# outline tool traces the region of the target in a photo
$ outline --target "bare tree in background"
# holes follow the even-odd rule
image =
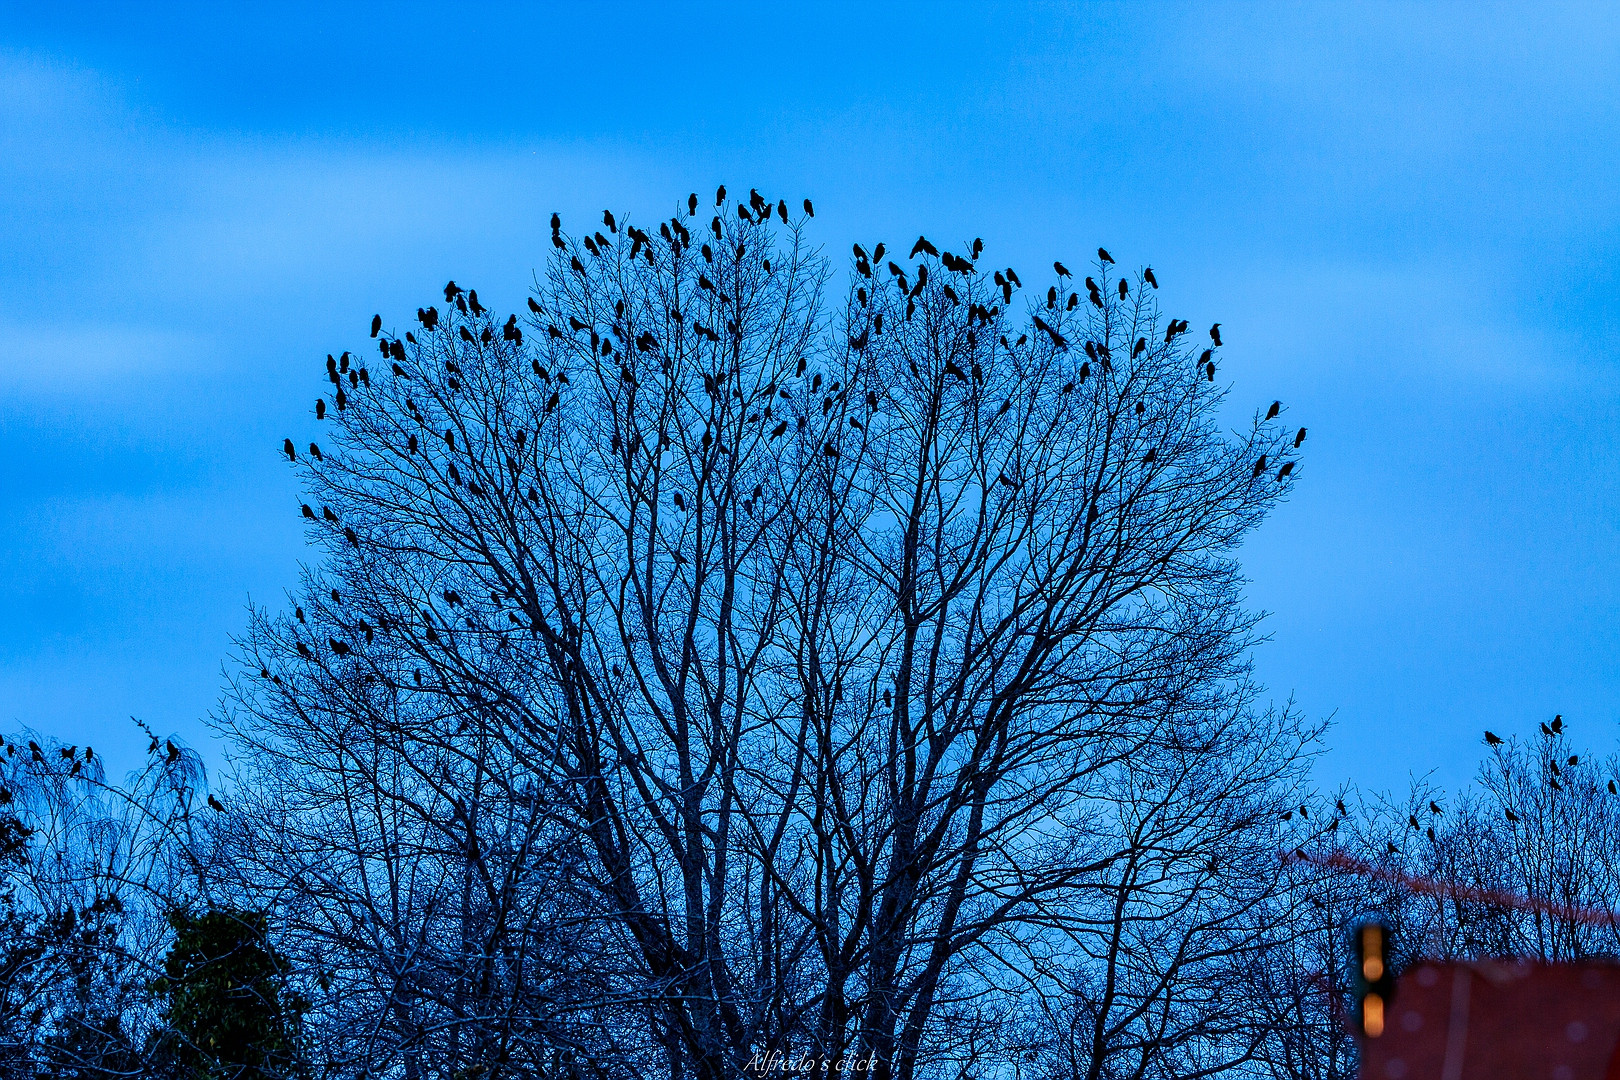
[[[1247,666],[1255,620],[1241,608],[1234,548],[1289,486],[1298,440],[1261,415],[1234,436],[1218,431],[1217,330],[1207,345],[1160,312],[1151,271],[1121,275],[1103,252],[1083,288],[1063,269],[1029,299],[1012,268],[988,269],[978,240],[958,252],[856,245],[843,299],[827,301],[828,268],[785,203],[726,197],[642,229],[612,218],[571,238],[554,225],[556,252],[523,317],[496,312],[453,283],[408,333],[380,335],[381,363],[328,359],[327,437],[291,453],[305,470],[311,531],[326,553],[291,615],[260,617],[242,648],[249,672],[228,716],[254,796],[235,860],[243,886],[294,911],[284,955],[305,955],[334,989],[323,1011],[352,1059],[414,1078],[445,1061],[530,1075],[628,1070],[708,1079],[756,1071],[772,1055],[869,1061],[880,1078],[972,1071],[1058,1052],[1015,1033],[1080,1001],[1075,1076],[1185,1076],[1250,1059],[1254,1033],[1220,989],[1245,974],[1284,916],[1277,846],[1306,734],[1291,714],[1257,711]]]
[[[1346,1021],[1351,1003],[1346,970],[1349,935],[1355,922],[1375,915],[1389,926],[1397,969],[1422,960],[1526,959],[1546,963],[1616,958],[1620,951],[1620,763],[1615,757],[1594,758],[1572,743],[1562,718],[1555,718],[1526,740],[1487,733],[1488,752],[1473,787],[1450,794],[1420,779],[1401,797],[1344,790],[1323,813],[1329,824],[1309,840],[1291,870],[1297,917],[1294,936],[1260,970],[1269,1036],[1263,1059],[1271,1075],[1296,1080],[1334,1080],[1355,1075],[1355,1056]]]
[[[109,784],[93,748],[66,745],[29,731],[0,740],[0,1072],[7,1076],[106,1077],[140,1074],[150,1065],[148,1037],[160,1024],[146,989],[147,980],[159,973],[168,935],[164,915],[198,896],[201,878],[189,852],[205,848],[203,823],[193,821],[193,810],[203,805],[201,764],[194,752],[153,739],[147,765],[122,785]]]

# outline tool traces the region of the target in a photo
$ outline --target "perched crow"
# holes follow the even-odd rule
[[[1106,264],[1112,264],[1114,261],[1110,254],[1103,248],[1099,247],[1097,254],[1100,261]]]
[[[1125,299],[1128,295],[1128,284],[1126,280],[1122,278],[1118,283],[1118,291],[1120,299]]]
[[[1215,346],[1221,346],[1222,342],[1219,330],[1221,324],[1217,322],[1210,329],[1209,333],[1212,341]]]
[[[1305,440],[1307,432],[1306,428],[1303,427],[1298,430],[1293,444],[1295,448],[1298,448]]]
[[[919,236],[910,253],[909,258],[915,258],[920,251],[936,257],[939,255],[938,249],[923,236]]]
[[[813,206],[811,200],[806,197],[803,201],[803,207],[806,215],[813,218],[814,216]]]
[[[1266,421],[1275,418],[1279,415],[1281,406],[1279,401],[1274,401],[1269,408],[1265,417]]]
[[[1143,279],[1152,287],[1156,289],[1158,288],[1157,280],[1151,267],[1146,267],[1143,272]]]
[[[715,198],[715,206],[719,206],[723,204],[726,196],[726,189],[723,184],[718,186]]]
[[[220,812],[225,812],[225,807],[213,794],[207,795],[207,804],[213,809]]]
[[[1032,316],[1033,322],[1036,328],[1047,333],[1054,345],[1061,349],[1067,349],[1067,341],[1060,333],[1037,316]]]
[[[610,210],[604,210],[603,215],[603,222],[611,232],[617,232],[615,219]]]
[[[1443,813],[1443,809],[1434,801],[1429,801],[1429,808],[1432,813],[1438,815]]]
[[[1501,737],[1486,729],[1484,734],[1484,738],[1487,744],[1491,746],[1501,745],[1504,741]]]
[[[1293,471],[1295,462],[1286,462],[1280,469],[1276,477],[1279,482],[1286,479]]]
[[[283,447],[284,453],[288,456],[289,460],[296,460],[296,453],[294,445],[291,439],[287,437],[284,441]]]
[[[380,331],[382,323],[380,314],[374,316],[371,323],[370,336],[376,338]]]
[[[1059,261],[1054,261],[1053,265],[1055,270],[1060,277],[1069,277],[1070,274],[1066,267]]]
[[[1266,469],[1267,463],[1266,457],[1263,454],[1256,462],[1253,468],[1252,476],[1257,477]]]

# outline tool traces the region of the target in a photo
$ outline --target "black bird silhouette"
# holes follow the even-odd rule
[[[1213,382],[1214,380],[1216,367],[1212,360],[1206,364],[1206,372],[1208,381]]]
[[[207,795],[207,804],[213,809],[220,812],[225,812],[225,807],[213,794]]]
[[[1521,819],[1510,809],[1506,809],[1505,812],[1506,818],[1511,822],[1517,822]]]
[[[1146,267],[1143,272],[1143,279],[1152,287],[1156,289],[1158,288],[1157,280],[1151,267]]]
[[[1305,440],[1307,432],[1306,428],[1303,427],[1298,430],[1293,444],[1295,448],[1298,448]]]
[[[1217,322],[1210,329],[1209,333],[1213,343],[1216,347],[1221,346],[1222,342],[1219,330],[1221,324]]]
[[[1266,457],[1263,454],[1256,462],[1253,469],[1252,476],[1257,477],[1266,469],[1267,463]]]
[[[1048,334],[1054,345],[1061,349],[1066,349],[1068,344],[1065,338],[1055,329],[1042,320],[1039,316],[1032,316],[1034,326]]]
[[[774,439],[784,434],[788,425],[786,421],[782,421],[770,432],[770,438]]]
[[[550,220],[550,226],[553,233],[560,231],[560,215],[556,212],[552,212]]]
[[[1118,283],[1118,291],[1120,299],[1125,299],[1128,295],[1128,284],[1126,280],[1122,278]]]
[[[805,212],[808,217],[814,217],[813,205],[810,199],[806,198],[803,201],[803,207]]]
[[[1059,261],[1054,261],[1053,265],[1055,270],[1060,277],[1067,277],[1071,276],[1070,273],[1064,265]]]
[[[715,206],[719,206],[723,204],[726,194],[726,189],[723,184],[718,186],[715,199]]]
[[[603,215],[603,222],[609,228],[610,232],[617,232],[615,219],[610,210],[604,210]]]
[[[685,501],[680,491],[673,494],[672,500],[676,508],[685,511]]]
[[[301,507],[302,516],[311,520],[315,520],[316,516],[312,508],[307,504],[302,504]]]
[[[284,440],[283,450],[290,460],[296,460],[296,452],[292,439],[288,438]]]
[[[883,690],[883,699],[884,707],[888,708],[892,707],[892,692],[888,689]]]
[[[1267,420],[1273,419],[1279,415],[1280,411],[1280,401],[1274,401],[1269,408],[1265,418]]]
[[[1279,482],[1286,479],[1292,473],[1295,463],[1293,462],[1286,462],[1279,470],[1276,478]]]
[[[318,420],[324,419],[326,408],[324,399],[318,399],[316,405],[316,416]]]
[[[1415,815],[1409,815],[1409,824],[1411,828],[1416,829],[1420,827],[1419,822]]]
[[[323,460],[321,452],[317,444],[312,442],[309,446],[309,451],[312,457],[319,461]]]
[[[915,258],[920,251],[936,257],[939,255],[938,249],[923,236],[919,236],[910,253],[909,258]]]
[[[1501,745],[1504,741],[1501,737],[1486,729],[1484,734],[1484,738],[1487,744],[1491,746]]]
[[[1544,722],[1540,722],[1540,728],[1543,734],[1550,737],[1554,734],[1553,730]]]
[[[1610,794],[1620,794],[1620,789],[1617,789],[1616,782],[1611,779],[1608,783],[1607,787]]]
[[[953,361],[947,361],[944,368],[944,374],[956,377],[959,381],[967,382],[967,374]]]
[[[1147,342],[1145,338],[1139,338],[1133,348],[1132,359],[1135,359],[1147,350]]]
[[[350,648],[345,642],[339,641],[333,638],[329,638],[329,646],[335,655],[341,657],[345,656],[349,653]]]
[[[344,530],[344,535],[347,541],[353,546],[359,548],[358,537],[354,530],[347,526]]]
[[[1563,725],[1561,714],[1556,714],[1551,724],[1551,730],[1555,733],[1561,732]]]
[[[1429,803],[1429,808],[1432,813],[1438,815],[1443,813],[1443,809],[1439,806],[1437,802],[1431,800]]]
[[[1098,253],[1098,257],[1101,262],[1107,264],[1112,264],[1114,261],[1110,254],[1103,248],[1099,246]]]
[[[323,506],[322,517],[326,520],[335,524],[339,523],[339,519],[329,506]]]
[[[382,323],[380,314],[374,316],[371,323],[370,336],[376,338],[380,331]]]
[[[1150,448],[1144,456],[1142,460],[1144,464],[1153,464],[1156,460],[1156,448]]]

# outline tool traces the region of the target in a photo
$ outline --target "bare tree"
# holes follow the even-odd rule
[[[1067,985],[1092,1001],[1085,1074],[1165,1074],[1170,1060],[1224,1061],[1225,1020],[1201,1020],[1217,969],[1239,971],[1277,923],[1276,814],[1306,739],[1292,715],[1257,713],[1247,667],[1255,620],[1241,608],[1234,547],[1289,488],[1298,443],[1267,413],[1231,436],[1216,428],[1218,328],[1205,348],[1158,308],[1152,271],[1123,276],[1102,251],[1082,297],[1065,269],[1029,303],[1012,268],[985,271],[980,241],[942,253],[920,238],[908,257],[856,244],[842,303],[826,301],[830,270],[784,202],[726,200],[700,212],[696,195],[650,231],[613,218],[573,239],[554,226],[556,252],[523,317],[501,315],[452,283],[409,333],[381,334],[378,374],[347,354],[328,359],[330,437],[302,451],[311,532],[326,554],[291,616],[262,615],[243,648],[250,672],[227,721],[246,749],[244,780],[260,792],[248,879],[299,909],[298,928],[349,968],[340,1002],[365,1012],[415,1076],[411,1046],[451,1055],[449,1029],[530,1047],[532,1068],[656,1068],[672,1077],[733,1077],[801,1053],[907,1079],[1009,1052],[1003,1019]],[[499,970],[509,993],[454,981],[451,940],[470,973]],[[1169,956],[1153,933],[1174,925]]]
[[[108,784],[96,752],[26,731],[0,741],[0,1013],[0,1062],[6,1075],[101,1078],[139,1074],[149,1064],[148,1037],[160,1025],[145,983],[160,971],[167,933],[164,915],[198,895],[197,866],[186,855],[201,830],[192,823],[191,809],[200,803],[202,776],[199,758],[190,751],[153,738],[148,763],[124,785]]]

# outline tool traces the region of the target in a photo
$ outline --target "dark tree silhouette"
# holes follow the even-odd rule
[[[311,501],[301,512],[324,556],[291,614],[256,619],[228,724],[246,748],[241,883],[262,897],[295,895],[287,923],[346,1004],[370,1010],[369,1053],[417,1077],[436,1062],[473,1060],[572,1073],[630,1068],[676,1077],[736,1077],[780,1055],[869,1062],[874,1076],[910,1078],[989,1054],[1019,1054],[1062,1076],[1191,1075],[1251,1059],[1258,1041],[1230,994],[1289,916],[1278,849],[1308,735],[1290,712],[1259,709],[1247,666],[1255,619],[1242,609],[1234,548],[1294,482],[1292,434],[1258,412],[1240,433],[1222,434],[1211,353],[1103,257],[1083,303],[1062,275],[1027,301],[1015,270],[987,267],[982,245],[855,245],[841,300],[828,301],[830,270],[784,202],[721,194],[642,229],[618,214],[571,236],[555,222],[555,254],[520,318],[451,283],[408,332],[378,331],[380,359],[328,358],[328,431],[295,457]],[[1065,1047],[1032,1031],[1081,1003]]]
[[[262,913],[214,909],[195,916],[177,910],[169,914],[176,938],[165,959],[163,974],[153,981],[152,990],[165,1004],[162,1016],[166,1026],[158,1056],[185,1076],[247,1080],[288,1080],[309,1074],[299,1037],[300,1017],[309,1004],[286,988],[287,968],[267,941],[268,921]]]

